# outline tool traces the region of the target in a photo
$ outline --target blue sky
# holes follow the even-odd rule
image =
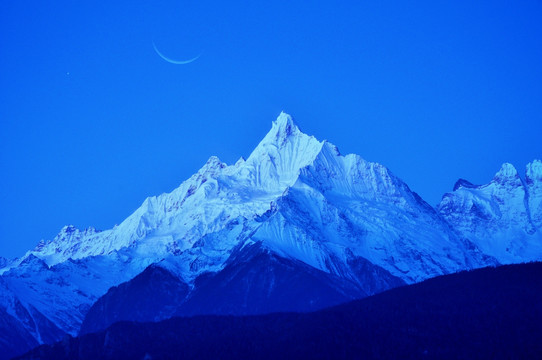
[[[393,1],[335,2],[274,1],[265,5],[255,2],[173,1],[41,2],[21,0],[0,2],[0,257],[18,257],[42,239],[52,239],[64,224],[107,229],[120,222],[141,204],[145,197],[171,191],[215,154],[228,164],[248,155],[268,130],[281,109],[292,114],[303,131],[336,144],[343,153],[356,153],[368,160],[383,163],[433,206],[460,176],[476,183],[487,183],[503,162],[512,162],[523,175],[525,163],[542,156],[542,2],[537,0],[508,2],[492,1],[419,2],[415,5]],[[174,59],[187,59],[202,54],[194,63],[183,65],[168,64],[153,51],[153,41],[163,54]]]

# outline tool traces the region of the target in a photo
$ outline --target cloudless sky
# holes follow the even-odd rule
[[[299,1],[244,2],[184,1],[15,1],[0,2],[0,257],[21,256],[41,239],[52,239],[64,224],[109,229],[132,213],[146,197],[170,191],[200,168],[212,154],[228,164],[250,154],[282,109],[293,115],[301,130],[322,140],[326,139],[338,146],[342,153],[354,153],[387,166],[433,206],[460,176],[474,183],[488,183],[504,161],[513,163],[523,177],[525,164],[542,156],[542,1],[440,1],[410,2],[388,1],[315,2]],[[181,61],[202,54],[193,64],[173,65],[160,58],[153,49],[153,41],[164,55]]]

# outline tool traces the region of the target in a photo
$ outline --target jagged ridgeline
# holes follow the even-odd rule
[[[1,356],[15,355],[41,343],[53,342],[65,336],[100,330],[119,320],[157,321],[176,315],[211,314],[257,314],[279,311],[309,311],[374,294],[399,285],[409,284],[439,275],[491,265],[542,260],[542,162],[535,161],[528,165],[524,181],[510,164],[505,164],[488,185],[475,186],[462,179],[435,209],[423,200],[383,165],[366,161],[356,154],[342,155],[335,145],[302,133],[288,114],[281,113],[270,130],[249,157],[228,166],[214,156],[195,174],[170,193],[148,198],[134,213],[113,229],[98,232],[92,228],[81,231],[71,226],[65,226],[54,240],[42,243],[19,259],[1,260],[0,297],[0,334],[9,333],[11,338],[0,340]]]

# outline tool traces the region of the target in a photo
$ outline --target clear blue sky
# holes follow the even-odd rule
[[[319,2],[309,6],[306,1],[262,2],[163,1],[61,2],[19,0],[0,2],[0,257],[18,257],[42,239],[52,239],[64,224],[105,229],[119,223],[149,196],[173,190],[213,155],[228,163],[248,155],[268,130],[281,109],[292,114],[303,131],[335,143],[343,153],[355,152],[367,159],[385,164],[433,206],[460,176],[478,184],[488,182],[503,162],[512,162],[523,175],[525,163],[542,156],[542,2],[538,0],[498,1],[425,1],[413,6],[410,2],[386,1]],[[187,59],[202,54],[194,63],[176,66],[161,59],[153,50],[153,40],[162,53],[174,59]]]

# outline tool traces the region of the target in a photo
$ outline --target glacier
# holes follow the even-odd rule
[[[246,285],[247,279],[265,280],[268,288],[258,290],[279,296],[287,287],[287,279],[300,272],[307,275],[298,280],[320,279],[347,299],[370,295],[394,286],[418,282],[434,276],[491,265],[542,260],[542,162],[538,159],[528,165],[524,181],[512,165],[506,163],[489,184],[477,186],[460,179],[452,192],[444,195],[441,203],[433,208],[383,165],[367,161],[355,154],[342,155],[336,146],[303,133],[288,114],[282,112],[273,123],[271,129],[248,157],[229,166],[213,156],[192,176],[171,192],[147,198],[137,210],[114,228],[103,231],[65,226],[53,240],[39,242],[37,246],[18,259],[0,261],[0,307],[12,323],[17,322],[26,332],[25,341],[31,338],[38,344],[52,340],[43,338],[48,332],[55,341],[64,334],[77,335],[90,309],[114,287],[129,282],[151,266],[167,270],[188,287],[186,299],[179,299],[179,303],[193,304],[207,297],[220,296],[208,290],[224,284]],[[256,259],[264,259],[275,272],[264,276],[265,268],[258,265]],[[40,317],[40,327],[27,319]],[[210,305],[200,311],[211,311]]]

